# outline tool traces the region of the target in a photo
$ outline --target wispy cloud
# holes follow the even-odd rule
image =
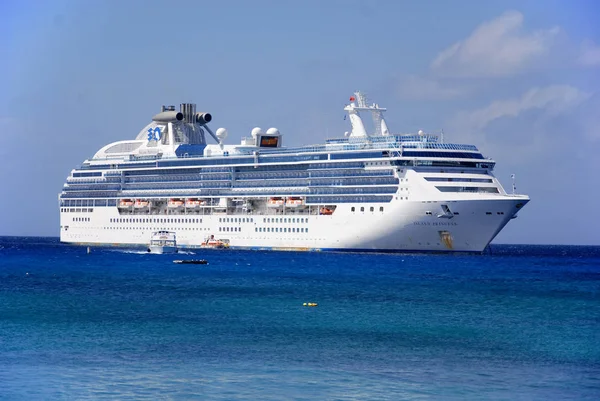
[[[462,116],[472,129],[478,130],[483,129],[492,122],[503,117],[516,117],[525,112],[535,109],[541,109],[545,110],[546,115],[555,115],[577,106],[591,96],[575,87],[567,85],[555,85],[542,88],[533,88],[529,90],[521,96],[517,98],[495,101],[483,108],[467,113]]]
[[[471,91],[466,86],[451,82],[422,77],[414,75],[410,75],[400,79],[398,85],[398,94],[401,98],[413,100],[445,100],[458,98],[466,95]]]
[[[440,76],[469,77],[488,77],[507,76],[522,72],[548,53],[553,45],[555,38],[560,31],[558,27],[530,32],[526,32],[523,28],[524,16],[516,11],[509,11],[494,19],[482,24],[467,38],[454,44],[440,53],[431,64],[431,71]]]
[[[535,159],[545,160],[567,144],[572,144],[578,141],[594,141],[598,130],[593,131],[593,126],[589,124],[594,115],[589,115],[588,109],[596,104],[593,95],[570,85],[554,85],[550,86],[533,88],[516,97],[493,101],[483,108],[459,112],[447,123],[448,132],[468,143],[477,143],[480,148],[492,152],[493,156],[505,160],[509,159],[515,164],[528,163]]]
[[[596,66],[600,66],[600,46],[595,45],[592,41],[585,41],[581,47],[581,51],[580,55],[578,59],[578,63],[583,66],[589,67]]]

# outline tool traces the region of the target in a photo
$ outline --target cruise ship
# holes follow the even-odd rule
[[[284,147],[283,134],[276,128],[262,129],[257,127],[237,145],[225,144],[227,129],[210,129],[211,113],[197,112],[195,104],[183,103],[178,112],[174,106],[164,106],[134,139],[107,144],[70,173],[59,196],[60,220],[60,238],[62,242],[86,245],[148,245],[153,231],[175,231],[180,248],[204,247],[211,241],[224,241],[231,248],[253,249],[406,252],[483,252],[487,246],[529,200],[528,196],[513,193],[507,193],[493,173],[496,161],[485,157],[474,145],[447,143],[440,136],[426,133],[390,134],[384,115],[386,109],[368,101],[363,93],[356,91],[344,108],[352,130],[321,144],[297,147]],[[207,143],[209,135],[215,143]]]

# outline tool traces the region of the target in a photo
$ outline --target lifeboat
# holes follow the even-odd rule
[[[322,207],[319,212],[320,215],[331,215],[333,214],[333,210],[327,207]]]
[[[197,208],[206,205],[206,201],[201,199],[194,198],[190,198],[186,200],[185,205],[186,208]]]
[[[276,207],[281,207],[285,204],[285,200],[281,197],[273,197],[268,200],[267,205],[269,207],[273,207],[278,208]]]
[[[149,205],[149,201],[141,199],[137,199],[139,200],[136,200],[133,206],[138,209],[147,208]]]
[[[294,208],[298,207],[303,206],[304,202],[303,198],[301,197],[288,197],[286,201],[286,207]]]
[[[132,207],[134,203],[132,200],[128,199],[122,199],[121,201],[120,199],[119,206],[117,207],[122,208],[128,208]]]
[[[170,199],[168,202],[168,207],[171,208],[179,208],[183,206],[184,204],[184,202],[180,199]]]

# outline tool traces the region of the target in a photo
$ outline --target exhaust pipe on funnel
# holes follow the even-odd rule
[[[163,112],[156,114],[152,119],[153,121],[166,123],[171,122],[182,121],[184,117],[183,113],[174,111],[163,111]]]
[[[209,123],[212,119],[212,117],[210,113],[204,113],[200,112],[195,114],[195,122],[200,124],[203,125]]]

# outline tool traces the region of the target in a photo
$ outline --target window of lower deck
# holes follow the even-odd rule
[[[499,193],[499,190],[495,187],[468,187],[446,186],[435,186],[441,192],[458,192],[481,193]]]

